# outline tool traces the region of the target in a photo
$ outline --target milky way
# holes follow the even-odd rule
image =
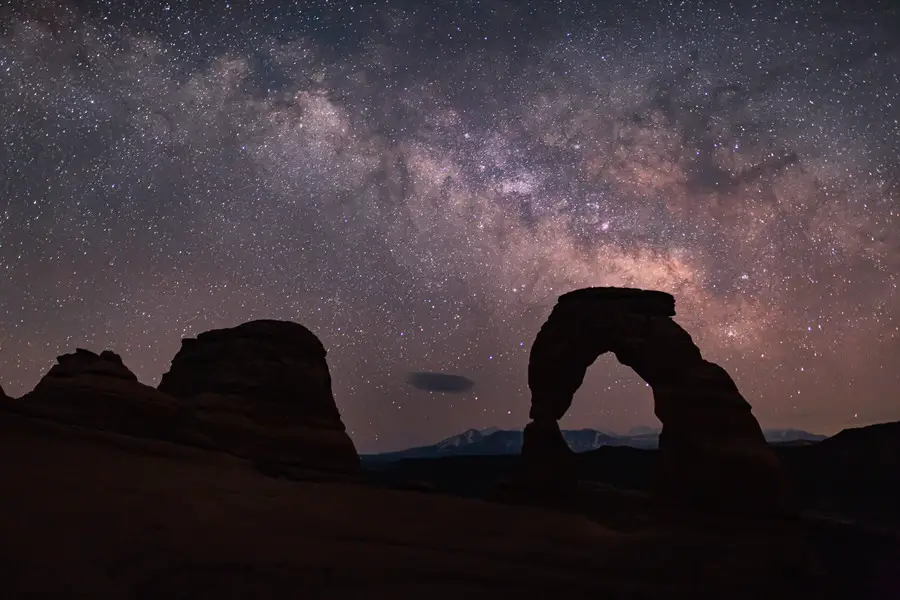
[[[119,9],[91,3],[42,3],[0,13],[0,384],[14,396],[28,391],[59,355],[76,347],[117,350],[142,381],[155,385],[185,336],[262,317],[294,320],[309,326],[328,347],[336,398],[352,436],[362,451],[430,442],[468,427],[519,427],[527,420],[526,354],[557,295],[579,286],[618,285],[663,289],[677,295],[679,317],[708,357],[728,368],[764,425],[800,427],[821,432],[900,417],[900,161],[900,17],[892,8],[783,3],[629,4],[628,10],[573,3],[326,3],[232,2],[203,12],[150,0]],[[564,425],[619,430],[653,422],[651,393],[638,377],[606,355],[591,370]],[[449,373],[475,382],[458,393],[428,392],[407,383],[416,372]]]

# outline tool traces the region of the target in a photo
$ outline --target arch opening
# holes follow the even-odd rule
[[[598,356],[592,365],[588,367],[582,384],[576,391],[570,408],[559,422],[563,430],[577,429],[587,427],[602,431],[629,435],[638,431],[660,430],[660,424],[653,412],[652,388],[630,368],[621,364],[612,353],[607,352]]]

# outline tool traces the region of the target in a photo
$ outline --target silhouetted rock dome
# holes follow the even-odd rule
[[[33,390],[13,403],[19,410],[38,416],[74,423],[91,428],[144,437],[184,441],[185,418],[179,418],[179,410],[172,400],[152,387],[140,383],[118,354],[108,350],[98,354],[78,347],[75,352],[61,355]]]
[[[39,382],[35,389],[22,399],[31,403],[58,404],[67,404],[73,407],[116,399],[131,402],[149,398],[159,400],[164,397],[153,388],[139,383],[137,377],[123,362],[120,356],[114,352],[106,350],[98,354],[79,347],[74,353],[68,353],[57,357],[57,362]]]
[[[190,404],[195,401],[202,403],[201,396],[216,395],[240,397],[247,402],[240,410],[261,419],[293,417],[316,421],[343,430],[338,411],[331,393],[330,377],[325,359],[326,350],[316,336],[304,326],[288,321],[261,320],[248,322],[233,328],[213,330],[202,333],[195,339],[184,339],[180,350],[173,359],[170,369],[162,378],[157,389]]]
[[[342,422],[332,392],[325,348],[316,336],[304,326],[290,321],[260,320],[245,323],[232,328],[213,330],[185,340],[157,388],[187,406],[208,415],[225,413],[246,419],[249,426],[267,429],[278,443],[269,450],[270,458],[314,468],[357,469],[359,458]]]
[[[50,369],[47,376],[62,378],[86,375],[93,375],[111,377],[131,381],[137,381],[137,377],[124,365],[120,356],[112,351],[106,350],[98,354],[78,347],[75,352],[57,357],[57,364]]]

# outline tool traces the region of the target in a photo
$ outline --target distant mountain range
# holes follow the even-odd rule
[[[486,456],[495,455],[510,455],[520,453],[523,441],[523,430],[504,430],[496,428],[489,428],[480,430],[470,429],[460,434],[449,437],[435,444],[398,451],[365,456],[363,458],[372,461],[392,461],[410,458],[433,458],[453,456],[474,455]],[[659,429],[644,426],[634,428],[624,435],[592,429],[563,430],[563,437],[573,451],[579,453],[593,450],[606,446],[624,446],[641,449],[654,449],[658,447]],[[785,445],[800,445],[818,442],[827,437],[795,429],[770,429],[763,432],[770,444]]]

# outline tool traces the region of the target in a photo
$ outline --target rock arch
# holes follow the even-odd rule
[[[630,367],[650,385],[653,391],[655,413],[663,424],[659,445],[660,461],[655,497],[664,504],[710,509],[744,508],[765,511],[781,510],[785,489],[781,470],[750,407],[725,369],[704,359],[688,333],[670,318],[675,315],[675,297],[663,292],[623,288],[585,288],[562,295],[536,337],[530,353],[528,379],[531,395],[531,423],[526,427],[522,465],[546,485],[563,485],[574,482],[574,462],[559,432],[557,421],[565,414],[590,365],[604,352],[612,352],[622,364]]]

